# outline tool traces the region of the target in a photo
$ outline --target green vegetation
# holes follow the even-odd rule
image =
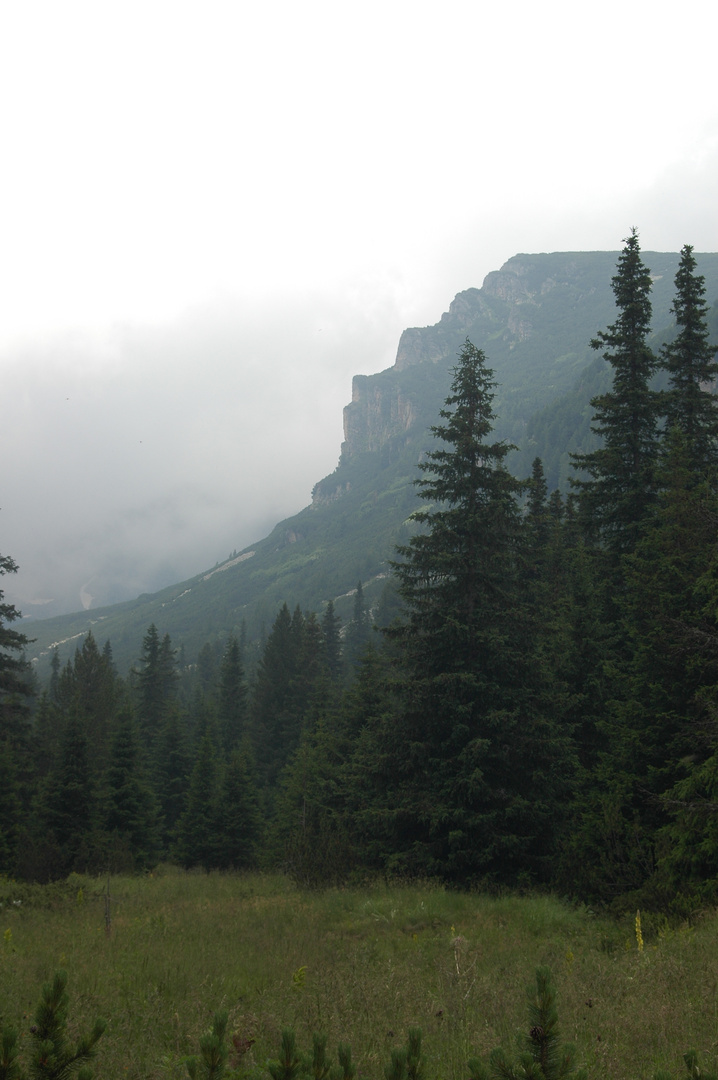
[[[356,377],[354,399],[345,412],[348,436],[337,469],[315,486],[313,503],[241,553],[244,558],[152,595],[112,607],[33,623],[38,670],[43,678],[49,667],[53,643],[58,642],[63,664],[91,628],[98,640],[111,639],[117,669],[124,675],[138,659],[142,637],[152,623],[194,662],[207,640],[221,647],[245,625],[248,645],[243,654],[249,669],[259,658],[252,645],[267,634],[283,602],[321,615],[330,599],[345,624],[352,615],[352,590],[361,579],[369,606],[378,609],[396,544],[405,544],[413,533],[408,518],[417,507],[416,465],[433,444],[430,431],[450,390],[450,371],[467,336],[486,354],[496,380],[496,436],[520,447],[507,458],[507,465],[517,477],[528,476],[535,456],[542,457],[549,489],[568,490],[569,454],[593,452],[599,442],[592,432],[590,399],[609,390],[607,365],[594,358],[589,344],[599,329],[616,321],[611,279],[615,271],[616,252],[577,252],[515,256],[497,273],[489,275],[482,289],[469,289],[459,295],[437,325],[406,332],[399,345],[399,365],[376,375]],[[644,256],[652,277],[653,332],[649,343],[656,352],[673,337],[674,278],[679,264],[679,254],[649,252]],[[711,303],[718,297],[718,254],[695,255]],[[712,341],[718,340],[718,310],[714,308],[708,321]]]
[[[314,1033],[328,1036],[328,1053],[336,1062],[339,1042],[351,1046],[357,1075],[380,1080],[393,1048],[404,1046],[409,1028],[421,1027],[425,1080],[466,1078],[466,1062],[502,1047],[509,1058],[524,1050],[527,1025],[525,989],[538,965],[550,966],[557,991],[560,1039],[576,1045],[576,1061],[595,1077],[634,1080],[664,1069],[678,1077],[686,1048],[695,1046],[706,1069],[716,1069],[716,965],[718,961],[718,923],[713,915],[672,930],[665,921],[643,919],[644,948],[639,951],[633,917],[615,923],[547,896],[497,897],[450,891],[438,885],[378,886],[305,893],[283,878],[182,872],[163,868],[153,876],[111,879],[111,931],[104,924],[107,882],[75,875],[59,897],[51,886],[51,906],[36,906],[29,896],[14,906],[12,885],[5,883],[0,952],[0,1019],[26,1033],[40,984],[62,965],[69,972],[71,1030],[88,1031],[99,1014],[108,1020],[108,1031],[99,1044],[98,1076],[131,1080],[181,1077],[217,1013],[228,1012],[227,1043],[230,1067],[258,1080],[269,1060],[277,1060],[283,1029],[293,1028],[301,1052],[311,1051]]]

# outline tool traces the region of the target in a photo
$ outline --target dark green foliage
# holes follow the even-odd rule
[[[28,642],[27,636],[9,627],[11,623],[21,618],[21,614],[15,606],[4,601],[4,592],[0,589],[0,711],[0,715],[5,723],[5,713],[13,707],[14,699],[24,697],[28,692],[28,666],[22,654]],[[17,564],[8,556],[0,555],[0,576],[17,572]]]
[[[586,1080],[587,1072],[575,1066],[575,1047],[560,1044],[559,1039],[555,989],[552,984],[550,970],[545,967],[539,967],[536,972],[536,985],[528,989],[529,1009],[529,1032],[522,1040],[525,1049],[519,1053],[518,1059],[513,1062],[502,1049],[495,1049],[490,1056],[490,1065],[488,1069],[478,1058],[471,1059],[468,1064],[471,1080],[558,1080],[566,1080],[572,1076],[576,1080]]]
[[[28,721],[29,713],[27,701],[31,691],[29,667],[24,658],[24,650],[28,642],[27,636],[13,629],[10,624],[21,618],[21,613],[12,605],[4,602],[4,592],[0,589],[0,760],[3,766],[0,783],[4,789],[0,797],[0,874],[14,871],[23,803],[27,801],[26,793],[30,782],[31,763]],[[11,558],[0,554],[0,576],[17,571],[17,566]]]
[[[181,864],[187,868],[200,865],[207,871],[217,866],[217,839],[216,826],[218,814],[219,786],[219,765],[215,743],[210,733],[206,731],[200,743],[195,765],[190,777],[186,807],[177,824],[176,855]]]
[[[104,779],[103,792],[104,798],[103,825],[110,838],[110,869],[116,872],[120,870],[145,870],[156,864],[160,850],[160,817],[157,801],[143,769],[139,738],[133,718],[127,711],[120,716],[115,732],[109,767]]]
[[[97,1019],[90,1034],[78,1039],[74,1046],[67,1041],[67,1017],[69,1000],[66,992],[67,974],[62,970],[55,974],[53,981],[44,985],[41,999],[35,1014],[35,1022],[30,1030],[32,1047],[28,1069],[24,1069],[20,1063],[17,1033],[14,1029],[4,1029],[2,1035],[2,1054],[0,1058],[0,1080],[68,1080],[76,1072],[78,1080],[92,1080],[93,1073],[87,1064],[96,1057],[96,1045],[106,1028],[105,1021]]]
[[[72,682],[71,701],[67,700],[68,686],[65,690],[64,712],[67,717],[70,713],[81,723],[87,739],[89,762],[94,772],[104,768],[107,762],[118,695],[116,678],[110,656],[100,652],[91,631],[76,651],[71,673]]]
[[[142,667],[137,677],[138,689],[138,712],[143,739],[150,747],[156,739],[168,710],[175,697],[178,677],[175,662],[175,653],[168,633],[160,640],[158,630],[154,623],[148,629],[143,641],[143,650],[141,658]]]
[[[352,617],[346,628],[344,651],[347,663],[351,668],[355,667],[372,635],[372,619],[365,599],[361,580],[355,588]]]
[[[246,682],[239,643],[235,636],[230,636],[221,662],[219,688],[218,717],[221,743],[224,754],[231,754],[239,744],[247,729],[248,717],[248,690]]]
[[[696,482],[707,475],[714,476],[718,460],[718,403],[713,389],[718,371],[718,364],[715,360],[716,346],[710,344],[707,320],[708,310],[705,300],[705,278],[696,274],[696,262],[691,245],[685,245],[681,252],[681,258],[675,281],[676,295],[672,309],[678,329],[677,337],[661,348],[661,364],[669,373],[670,381],[664,407],[667,430],[676,427],[684,439],[689,470]]]
[[[299,1080],[304,1071],[304,1062],[296,1047],[296,1037],[294,1031],[290,1029],[282,1030],[280,1055],[278,1059],[267,1063],[267,1068],[273,1080]]]
[[[352,1061],[352,1054],[350,1046],[339,1042],[337,1053],[338,1062],[336,1066],[327,1055],[327,1035],[315,1032],[312,1037],[312,1055],[301,1054],[297,1049],[295,1032],[291,1029],[282,1030],[280,1055],[278,1059],[268,1062],[266,1068],[273,1080],[326,1080],[355,1080],[356,1070]]]
[[[301,730],[294,685],[300,671],[300,658],[302,621],[296,612],[293,620],[285,603],[278,614],[268,638],[258,669],[252,707],[252,730],[259,775],[265,786],[273,786],[289,757],[298,744]]]
[[[216,831],[215,864],[219,869],[246,869],[256,864],[262,827],[262,822],[258,802],[254,761],[251,745],[246,737],[233,752],[226,765],[220,789],[215,826]]]
[[[690,1050],[683,1057],[684,1063],[686,1067],[686,1072],[683,1076],[682,1080],[718,1080],[718,1073],[704,1069],[699,1063],[698,1053],[694,1050]],[[665,1070],[661,1070],[654,1073],[654,1080],[674,1080],[673,1075]]]
[[[192,1057],[187,1060],[186,1067],[191,1080],[221,1080],[225,1075],[227,1059],[227,1048],[225,1044],[225,1036],[228,1018],[228,1013],[224,1011],[215,1014],[211,1031],[200,1038],[200,1058]]]
[[[392,1049],[389,1063],[385,1064],[384,1072],[385,1080],[422,1080],[423,1072],[421,1057],[422,1032],[419,1027],[409,1028],[407,1043],[404,1047]]]
[[[651,326],[651,277],[641,258],[637,231],[633,229],[620,256],[612,285],[618,311],[617,320],[591,342],[593,348],[605,349],[604,358],[613,367],[613,382],[611,391],[592,399],[594,414],[592,430],[602,438],[602,445],[591,453],[574,455],[575,466],[587,474],[587,479],[577,479],[582,517],[590,534],[601,539],[615,556],[630,551],[635,547],[641,526],[652,506],[656,487],[654,472],[657,454],[658,397],[649,385],[658,362],[647,342]]]
[[[524,486],[504,469],[504,460],[510,448],[504,441],[491,442],[493,379],[482,352],[467,341],[454,371],[453,391],[440,415],[448,422],[433,432],[447,447],[432,452],[422,464],[421,495],[431,506],[413,516],[424,529],[402,548],[395,570],[408,614],[407,622],[386,632],[398,648],[403,679],[398,717],[390,717],[380,736],[384,763],[392,777],[387,810],[394,823],[392,862],[415,873],[438,874],[462,882],[495,875],[504,881],[523,872],[543,876],[548,872],[552,831],[573,772],[570,739],[541,710],[542,677],[532,648],[531,619],[523,584],[525,532],[518,500]]]
[[[334,602],[329,600],[322,618],[321,623],[323,638],[324,657],[327,668],[332,679],[336,680],[340,678],[343,672],[343,662],[341,632],[342,619],[335,613]]]
[[[172,704],[168,709],[155,742],[150,761],[153,789],[159,804],[163,827],[163,845],[166,850],[170,848],[174,840],[178,821],[185,808],[190,776],[194,765],[186,723],[177,706]]]
[[[80,722],[71,715],[66,724],[60,747],[58,764],[50,777],[41,812],[55,851],[54,865],[50,869],[53,876],[66,874],[72,871],[84,871],[92,866],[96,824],[96,792],[88,757],[87,739]]]

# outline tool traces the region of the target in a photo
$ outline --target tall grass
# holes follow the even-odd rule
[[[638,951],[633,920],[617,925],[548,896],[494,898],[450,891],[434,885],[380,886],[304,894],[282,877],[196,874],[167,869],[145,878],[114,877],[110,882],[112,927],[107,935],[103,894],[107,881],[76,877],[54,894],[29,894],[13,905],[13,887],[6,884],[0,915],[0,1016],[26,1029],[42,984],[60,967],[69,971],[70,1016],[82,1030],[99,1015],[110,1023],[99,1050],[98,1077],[147,1080],[185,1076],[184,1064],[219,1008],[229,1010],[229,1032],[256,1041],[243,1061],[249,1075],[261,1076],[265,1060],[276,1055],[283,1027],[295,1027],[300,1045],[310,1046],[312,1031],[327,1032],[330,1049],[342,1041],[351,1043],[360,1077],[380,1078],[392,1047],[404,1042],[410,1025],[422,1027],[427,1078],[466,1078],[465,1060],[502,1044],[511,1051],[525,1024],[525,991],[539,963],[551,967],[558,990],[562,1040],[577,1043],[580,1057],[594,1077],[649,1078],[661,1066],[681,1075],[681,1053],[695,1046],[706,1068],[716,1066],[718,1046],[718,921],[707,915],[695,927],[659,932],[643,923],[644,950]]]

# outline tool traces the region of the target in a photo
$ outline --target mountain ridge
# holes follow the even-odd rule
[[[485,351],[496,378],[496,435],[521,447],[508,464],[519,475],[528,475],[533,456],[551,457],[548,479],[552,487],[565,480],[569,452],[591,449],[589,398],[605,388],[609,367],[590,349],[590,340],[615,317],[611,283],[619,252],[565,252],[516,255],[486,277],[481,287],[460,291],[435,325],[406,329],[400,337],[394,366],[372,375],[354,376],[351,401],[344,409],[344,436],[337,468],[314,486],[311,503],[297,514],[278,523],[267,536],[203,573],[155,593],[106,608],[33,621],[32,633],[37,640],[31,654],[41,672],[59,641],[61,661],[90,628],[99,639],[110,638],[118,668],[125,671],[139,654],[142,636],[152,622],[192,659],[204,643],[240,633],[243,623],[250,640],[266,632],[283,602],[318,611],[331,599],[342,617],[350,617],[352,589],[362,580],[366,597],[376,608],[380,603],[394,549],[411,535],[418,461],[431,443],[430,430],[448,393],[451,367],[466,336]],[[677,253],[644,252],[642,257],[654,276],[654,325],[663,336],[669,332]],[[709,301],[718,297],[718,253],[697,254],[699,272],[705,274]],[[542,434],[541,417],[565,403],[559,430]]]

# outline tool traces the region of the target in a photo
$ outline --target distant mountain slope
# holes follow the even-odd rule
[[[344,409],[344,441],[337,470],[314,486],[312,504],[233,559],[181,584],[125,604],[32,623],[32,654],[43,671],[54,643],[59,643],[63,662],[90,627],[100,642],[110,638],[118,667],[124,672],[138,656],[143,634],[153,621],[191,661],[204,643],[239,631],[243,621],[250,639],[269,629],[282,602],[318,612],[331,597],[344,619],[351,614],[351,591],[361,578],[367,598],[378,604],[396,545],[410,535],[418,462],[433,440],[428,430],[436,421],[450,384],[450,370],[466,336],[485,351],[496,378],[496,434],[520,446],[509,463],[517,475],[528,475],[535,454],[545,458],[550,483],[565,486],[569,450],[590,449],[590,398],[608,384],[609,368],[590,348],[589,341],[616,317],[611,284],[618,252],[516,255],[499,270],[489,274],[481,287],[460,292],[436,325],[403,332],[394,367],[375,375],[354,377],[351,403]],[[653,274],[654,323],[661,338],[670,333],[673,282],[679,255],[646,251],[643,258]],[[706,278],[709,301],[718,297],[718,254],[697,255],[699,270]]]

